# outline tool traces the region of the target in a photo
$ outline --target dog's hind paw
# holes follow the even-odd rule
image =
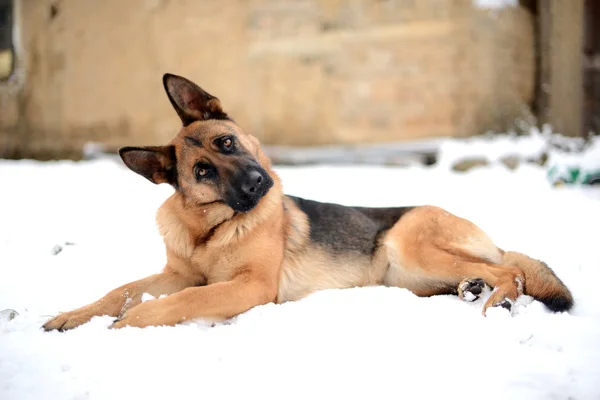
[[[458,295],[460,299],[468,302],[472,302],[477,300],[485,289],[489,288],[483,279],[479,278],[465,278],[458,286]]]

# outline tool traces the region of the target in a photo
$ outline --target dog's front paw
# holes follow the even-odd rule
[[[61,332],[68,330],[73,329],[90,321],[95,316],[99,314],[85,307],[68,312],[64,312],[47,321],[42,327],[46,331],[50,331],[57,330]]]
[[[167,299],[158,299],[144,302],[132,308],[116,320],[113,324],[108,327],[111,329],[117,329],[129,326],[141,328],[151,326],[172,326],[178,323],[179,319],[173,309],[163,300]]]

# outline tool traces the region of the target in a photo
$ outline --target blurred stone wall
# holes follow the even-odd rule
[[[166,142],[177,132],[179,122],[163,91],[161,77],[166,71],[188,77],[221,100],[226,111],[243,127],[270,145],[303,145],[374,143],[441,136],[464,136],[512,126],[532,101],[534,80],[534,29],[532,17],[522,6],[490,10],[476,8],[470,0],[128,0],[15,0],[15,32],[16,70],[8,81],[0,83],[0,157],[77,157],[86,141],[105,143],[111,150],[123,145],[157,144]]]

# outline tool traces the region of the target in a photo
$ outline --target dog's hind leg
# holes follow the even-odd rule
[[[518,297],[523,294],[525,279],[523,271],[516,267],[505,265],[496,265],[485,262],[475,262],[463,260],[456,260],[456,271],[458,276],[465,276],[457,286],[457,290],[459,297],[468,301],[475,301],[485,286],[490,286],[494,288],[493,292],[484,305],[483,312],[484,314],[489,307],[495,307],[499,306],[511,310],[514,303]]]
[[[483,314],[490,307],[500,306],[509,309],[519,296],[523,294],[524,274],[519,268],[505,265],[495,265],[488,262],[469,260],[441,251],[437,255],[431,250],[426,257],[419,262],[412,262],[415,260],[397,259],[390,262],[390,266],[384,278],[384,283],[389,286],[396,286],[406,288],[419,296],[428,296],[444,294],[458,294],[461,298],[475,301],[485,286],[490,286],[495,289],[484,305]]]
[[[490,306],[500,306],[509,308],[519,295],[523,293],[525,278],[522,270],[515,266],[503,265],[502,253],[485,233],[472,223],[436,207],[425,206],[416,208],[402,217],[390,230],[383,240],[381,251],[385,252],[389,267],[383,279],[383,284],[406,288],[419,296],[429,296],[441,294],[464,294],[465,289],[487,284],[495,290],[484,305],[483,314]]]

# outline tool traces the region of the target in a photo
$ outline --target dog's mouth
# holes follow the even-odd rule
[[[256,170],[250,178],[253,181],[251,185],[247,185],[248,177],[244,183],[236,185],[234,189],[227,192],[229,192],[226,198],[227,205],[237,212],[247,213],[256,207],[260,201],[274,185],[273,179],[261,168],[260,170]]]

